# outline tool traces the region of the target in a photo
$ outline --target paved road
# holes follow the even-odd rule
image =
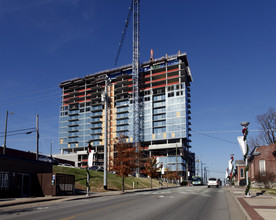
[[[0,213],[0,219],[45,219],[49,220],[58,219],[66,220],[77,219],[109,219],[113,220],[136,219],[156,219],[160,220],[177,219],[210,219],[214,220],[242,219],[242,214],[239,208],[227,194],[223,188],[209,188],[202,186],[200,187],[184,187],[153,191],[141,192],[110,196],[101,197],[59,202],[52,202],[40,204],[33,204],[26,207],[22,206],[14,209],[10,208]]]

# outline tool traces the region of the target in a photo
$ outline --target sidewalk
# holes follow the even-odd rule
[[[261,190],[253,189],[250,190],[250,196],[252,197],[245,197],[245,188],[243,187],[235,187],[233,188],[229,186],[226,190],[229,190],[240,206],[244,213],[247,217],[248,219],[257,220],[261,220],[263,219],[268,220],[272,220],[276,219],[276,196],[264,193]]]

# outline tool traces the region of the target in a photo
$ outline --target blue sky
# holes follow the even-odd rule
[[[240,121],[250,121],[249,135],[257,134],[258,125],[254,122],[256,115],[264,113],[271,107],[275,108],[275,88],[276,14],[276,2],[272,0],[261,1],[257,0],[212,0],[208,1],[200,0],[141,0],[140,21],[140,58],[141,62],[149,60],[151,48],[155,58],[176,54],[179,50],[187,54],[194,81],[191,88],[192,124],[192,149],[208,167],[210,176],[223,178],[232,152],[235,159],[242,159],[242,154],[235,138],[241,134]],[[40,125],[40,151],[45,154],[49,154],[50,142],[54,140],[53,149],[54,153],[58,153],[58,118],[61,94],[58,86],[60,82],[76,77],[80,77],[113,67],[121,35],[131,0],[103,0],[99,1],[81,0],[0,0],[0,72],[1,76],[0,97],[0,132],[4,131],[6,109],[15,114],[9,115],[8,130],[14,130],[35,127],[35,116],[39,113]],[[7,147],[23,150],[36,151],[35,134],[8,136]],[[132,28],[130,24],[120,56],[118,66],[132,63]],[[0,144],[3,145],[3,137],[0,137]],[[205,132],[204,136],[196,132]]]

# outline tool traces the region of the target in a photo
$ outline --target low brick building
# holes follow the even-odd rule
[[[48,183],[43,183],[43,187],[41,182],[38,178],[38,174],[42,175],[47,174],[52,175],[52,164],[47,162],[36,160],[36,155],[35,153],[16,150],[14,149],[6,148],[6,152],[3,156],[3,147],[0,147],[0,198],[5,197],[18,197],[41,196],[45,196],[44,186],[48,184],[51,189],[51,181],[46,182]],[[53,191],[53,195],[63,194],[63,192],[69,194],[74,192],[73,184],[74,180],[70,182],[54,183],[54,186],[58,186],[60,190]],[[60,160],[60,162],[65,163],[74,164],[73,162],[65,160]],[[70,183],[70,189],[67,187]],[[64,179],[60,178],[58,179],[62,180]],[[58,175],[61,176],[61,174]]]
[[[235,163],[235,185],[242,186],[246,185],[246,181],[245,166],[245,162],[242,160],[236,160]]]
[[[249,158],[249,176],[254,187],[255,186],[260,186],[257,184],[256,177],[260,174],[261,176],[265,176],[273,174],[276,176],[276,144],[270,144],[270,145],[255,147],[255,148],[252,152]],[[276,179],[274,179],[274,182],[276,182]],[[274,186],[276,185],[275,183]]]

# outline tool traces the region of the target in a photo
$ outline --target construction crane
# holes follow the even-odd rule
[[[132,0],[129,9],[128,17],[127,18],[122,35],[115,61],[116,66],[125,36],[127,30],[131,15],[133,12],[133,52],[132,69],[133,91],[133,144],[136,148],[138,152],[138,147],[140,139],[139,131],[140,129],[140,108],[139,99],[140,101],[139,94],[139,80],[140,58],[140,41],[139,37],[140,33],[140,25],[139,23],[140,17],[139,13],[140,9],[140,0]]]

